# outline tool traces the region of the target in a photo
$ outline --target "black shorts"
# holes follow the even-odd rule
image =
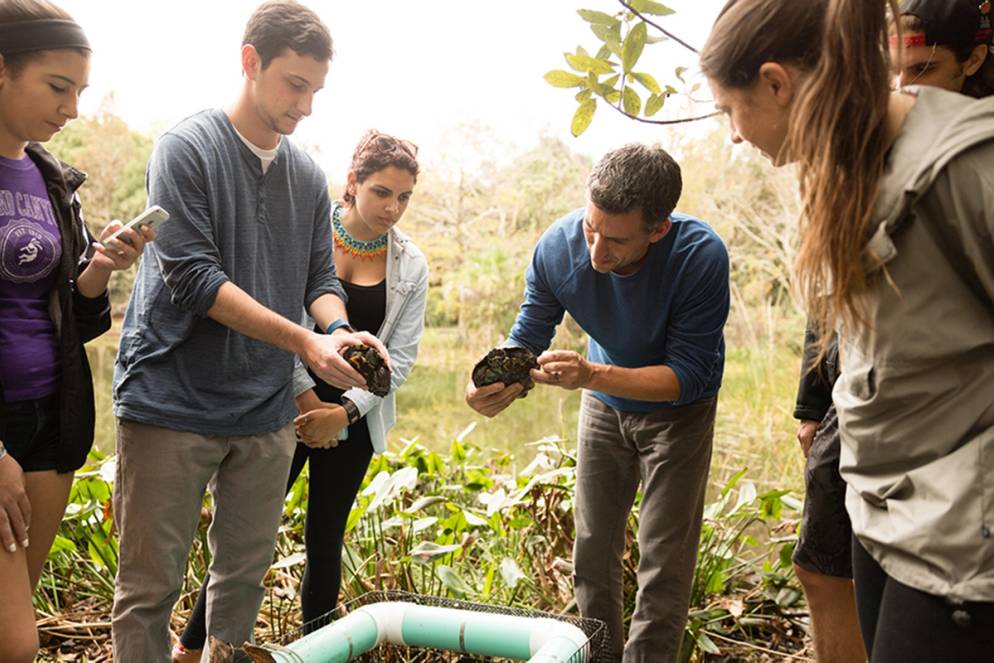
[[[839,472],[840,441],[836,411],[832,406],[819,426],[809,452],[805,469],[805,479],[806,491],[799,539],[793,555],[794,563],[810,571],[829,576],[852,578],[852,528],[850,519],[845,507],[846,485]]]
[[[59,433],[59,396],[51,396],[40,399],[25,401],[8,402],[0,401],[0,439],[10,455],[18,462],[24,472],[52,471],[57,468]]]

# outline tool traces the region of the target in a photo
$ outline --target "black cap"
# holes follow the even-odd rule
[[[958,52],[965,52],[980,44],[991,44],[993,34],[991,21],[992,9],[991,0],[903,0],[900,4],[900,14],[905,15],[913,15],[919,18],[924,25],[926,45],[934,45],[947,46]]]

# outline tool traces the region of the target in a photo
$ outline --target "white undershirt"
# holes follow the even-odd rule
[[[262,173],[265,174],[267,170],[277,155],[280,143],[273,149],[264,149],[257,146],[251,142],[236,129],[232,127],[237,135],[242,141],[261,161],[261,165]]]

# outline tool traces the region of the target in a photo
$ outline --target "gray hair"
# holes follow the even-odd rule
[[[682,186],[681,170],[677,162],[661,147],[632,143],[612,151],[605,155],[594,167],[588,178],[587,186],[590,201],[600,209],[611,214],[622,214],[641,208],[645,230],[653,233],[672,213],[681,194]]]

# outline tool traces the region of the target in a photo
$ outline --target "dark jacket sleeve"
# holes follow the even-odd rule
[[[822,421],[832,404],[832,391],[837,375],[837,358],[838,352],[837,339],[833,339],[826,353],[818,365],[813,366],[819,355],[817,327],[809,321],[805,333],[804,346],[802,358],[801,374],[794,413],[794,418],[798,420]]]
[[[73,317],[80,341],[85,343],[103,334],[111,328],[111,307],[108,289],[95,298],[88,298],[81,294],[73,280],[72,287],[73,309]],[[77,232],[81,239],[81,251],[76,272],[77,276],[85,270],[89,263],[89,248],[94,240],[83,220],[78,197],[74,197],[72,205],[73,219],[76,223],[78,228]]]

